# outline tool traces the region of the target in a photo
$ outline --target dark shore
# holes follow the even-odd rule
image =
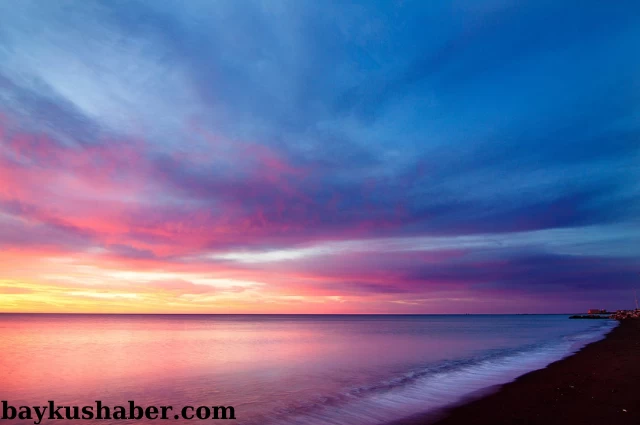
[[[640,424],[640,319],[629,319],[622,322],[603,339],[588,345],[574,355],[551,364],[546,368],[523,375],[516,380],[500,387],[497,392],[437,414],[440,419],[434,423],[434,415],[414,419],[403,423],[407,425],[543,425],[604,424],[611,425]]]

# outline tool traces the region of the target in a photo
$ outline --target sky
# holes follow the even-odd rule
[[[576,313],[591,308],[633,308],[635,289],[640,282],[640,3],[631,1],[386,0],[308,0],[0,1],[0,312],[205,313]]]

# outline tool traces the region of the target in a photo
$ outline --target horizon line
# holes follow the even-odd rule
[[[9,315],[13,314],[18,315],[91,315],[114,316],[211,316],[449,316],[456,315],[460,316],[469,315],[477,316],[482,315],[568,315],[576,314],[579,312],[549,313],[113,313],[91,312],[0,312],[0,315]]]

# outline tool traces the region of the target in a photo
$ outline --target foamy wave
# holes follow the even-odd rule
[[[354,388],[342,394],[321,397],[304,405],[297,405],[274,412],[268,418],[261,418],[260,423],[275,423],[285,425],[310,425],[325,424],[346,425],[383,424],[406,417],[439,409],[459,402],[473,394],[494,386],[509,382],[528,372],[542,368],[575,352],[590,342],[603,338],[608,332],[616,326],[616,322],[604,322],[602,325],[583,333],[568,335],[557,341],[537,346],[529,346],[514,350],[486,353],[481,357],[444,363],[421,369],[410,371],[401,376],[369,386]]]

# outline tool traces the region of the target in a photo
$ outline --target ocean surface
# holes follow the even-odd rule
[[[314,424],[384,424],[413,415],[432,411],[565,357],[590,342],[602,338],[616,323],[606,320],[569,320],[567,315],[494,315],[348,316],[235,315],[231,316],[42,315],[0,314],[0,400],[8,400],[11,405],[45,405],[48,399],[66,405],[94,405],[95,399],[111,405],[126,405],[129,399],[140,405],[173,405],[174,411],[186,405],[234,406],[238,424]],[[68,423],[200,423],[209,422],[174,420],[74,421]],[[7,422],[33,424],[32,420]],[[67,423],[67,421],[45,421],[41,423]]]

